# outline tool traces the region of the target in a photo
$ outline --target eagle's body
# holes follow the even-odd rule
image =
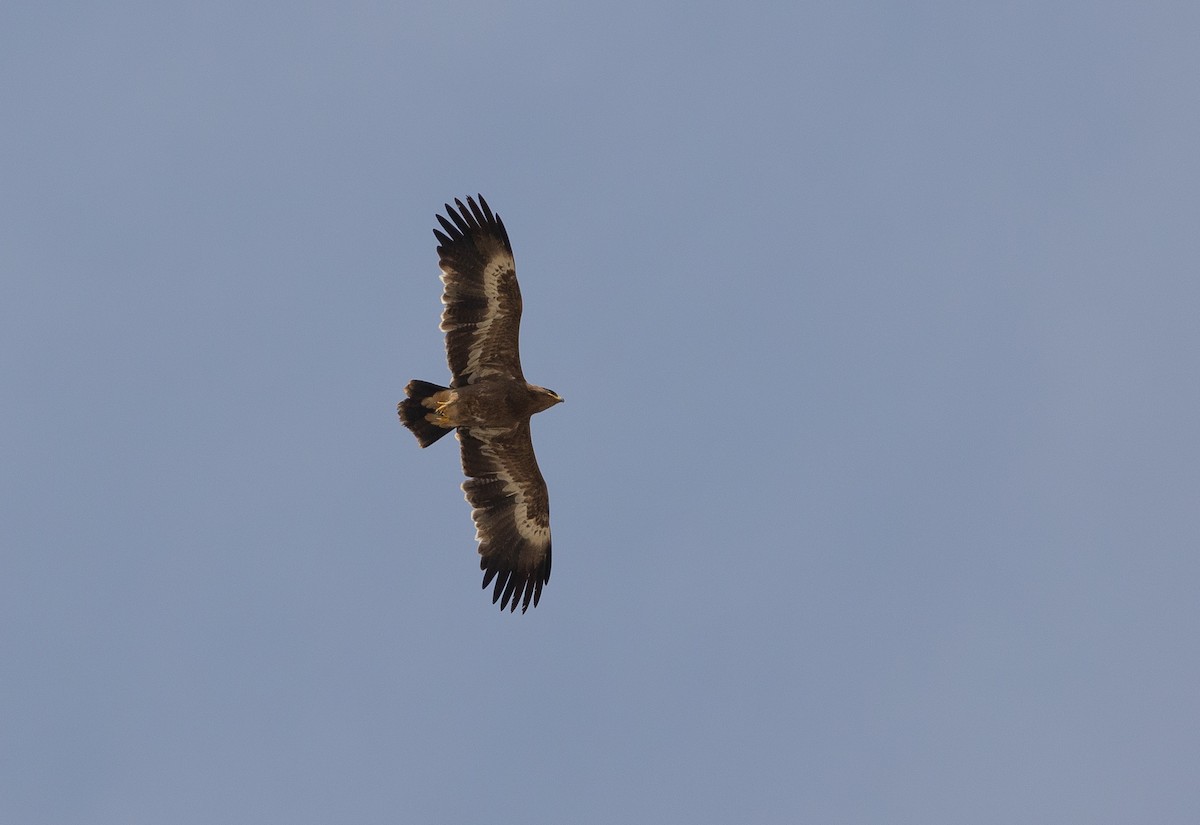
[[[524,382],[491,376],[456,389],[442,389],[420,403],[433,411],[426,420],[442,428],[459,427],[492,427],[498,422],[528,420],[534,413],[543,411],[559,401],[557,397],[540,388]]]
[[[462,485],[476,525],[484,588],[495,579],[493,602],[501,600],[501,609],[536,606],[551,569],[548,493],[533,452],[529,424],[532,415],[563,401],[555,392],[525,382],[519,360],[519,327],[522,304],[511,247],[503,224],[480,195],[479,200],[455,201],[458,209],[445,205],[449,218],[437,217],[446,233],[436,230],[444,290],[442,324],[452,378],[450,388],[415,379],[405,387],[407,397],[398,407],[400,418],[425,448],[453,429],[460,443],[464,473],[469,479]]]

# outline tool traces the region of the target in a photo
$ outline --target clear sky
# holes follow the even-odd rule
[[[466,3],[4,3],[0,23],[0,822],[30,825],[401,823],[1194,823],[1200,804],[1200,8],[1195,2]],[[538,609],[503,616],[483,592],[455,443],[419,450],[394,413],[409,378],[445,381],[433,217],[445,201],[481,191],[509,226],[525,297],[523,359],[527,376],[567,398],[534,421],[534,443],[551,492],[555,568]]]

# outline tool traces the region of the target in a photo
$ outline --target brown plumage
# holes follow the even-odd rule
[[[529,422],[532,415],[563,401],[556,393],[526,382],[519,361],[519,332],[522,304],[511,246],[503,223],[481,196],[446,207],[447,217],[437,216],[444,231],[435,230],[444,289],[441,328],[446,334],[446,351],[452,378],[449,388],[413,379],[405,388],[407,398],[398,405],[399,416],[424,448],[454,429],[460,444],[466,482],[462,485],[476,526],[484,588],[494,581],[492,603],[500,601],[502,610],[536,606],[552,569],[548,495],[532,446]]]

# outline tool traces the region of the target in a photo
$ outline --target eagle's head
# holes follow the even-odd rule
[[[564,399],[553,391],[540,386],[530,385],[530,389],[533,393],[535,397],[536,411],[540,412],[549,408],[559,403],[562,403]]]

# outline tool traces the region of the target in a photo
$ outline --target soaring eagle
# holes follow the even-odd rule
[[[464,203],[456,199],[457,210],[446,204],[447,217],[436,216],[444,232],[435,229],[443,285],[441,330],[446,333],[446,351],[452,378],[449,388],[419,380],[410,381],[405,390],[407,398],[398,405],[400,419],[424,448],[455,429],[467,480],[462,485],[477,531],[484,589],[495,580],[492,601],[515,612],[519,600],[523,614],[531,603],[536,607],[551,570],[551,544],[547,487],[538,466],[531,441],[530,417],[564,400],[555,392],[526,382],[519,359],[519,327],[522,305],[512,249],[503,223],[481,195]]]

